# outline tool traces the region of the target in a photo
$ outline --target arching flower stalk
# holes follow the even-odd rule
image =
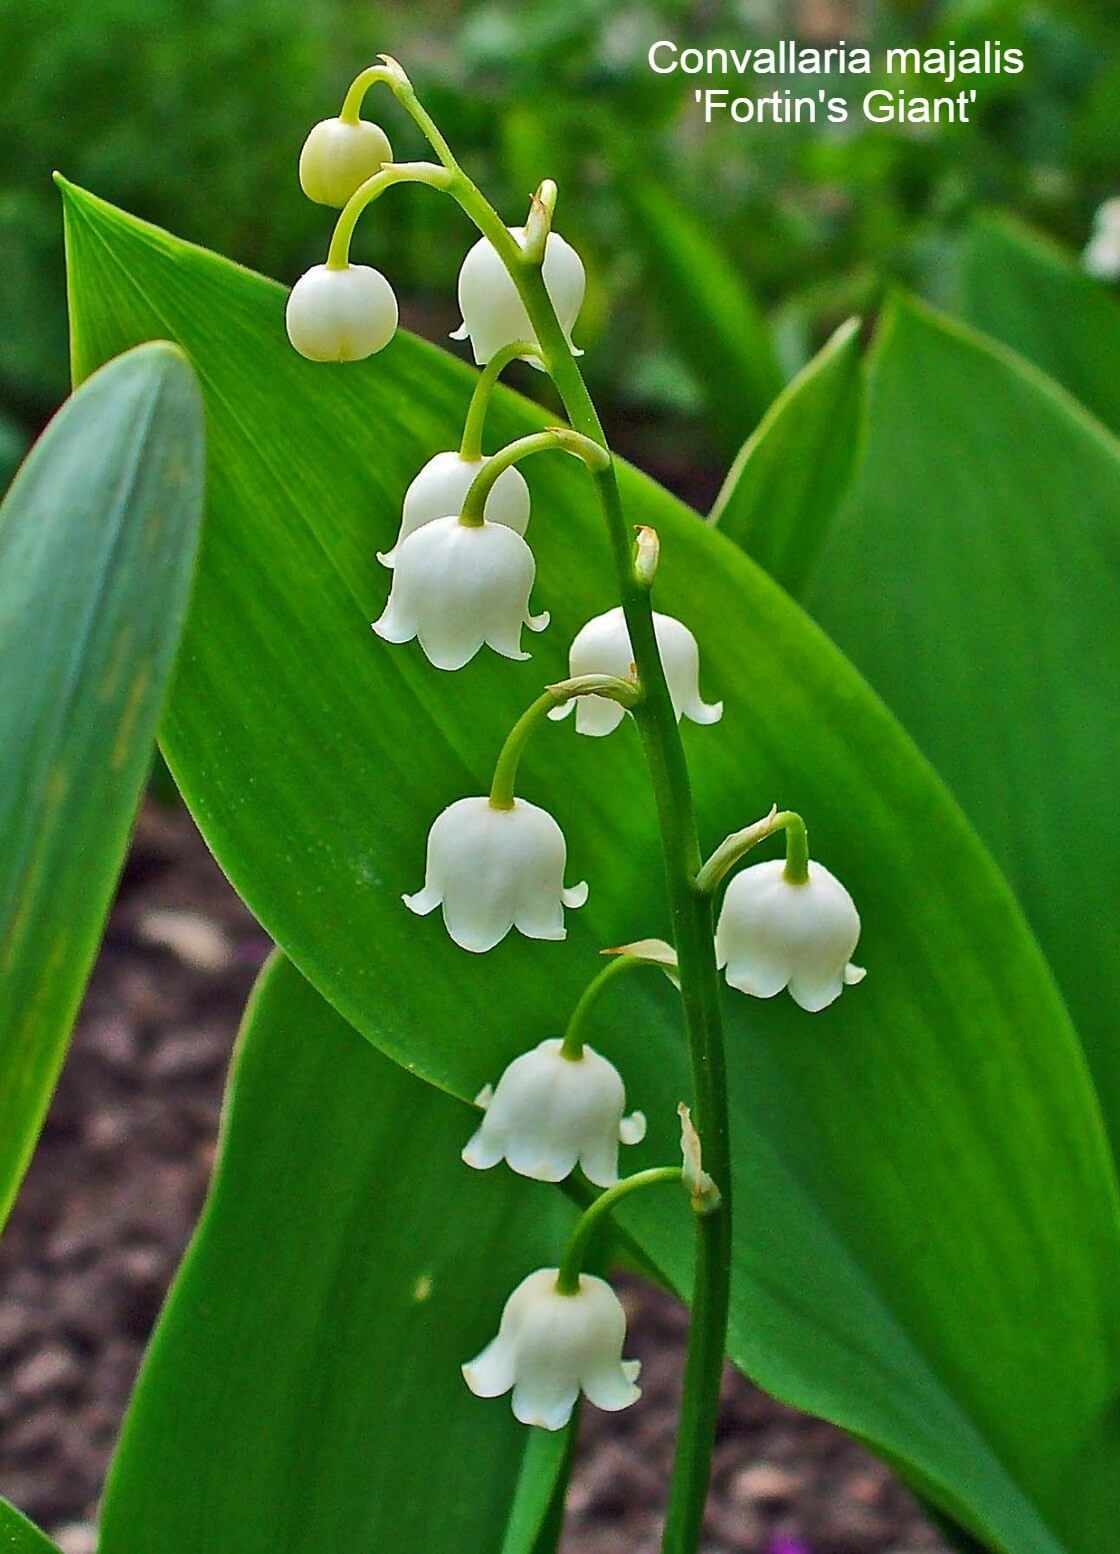
[[[564,910],[582,902],[587,887],[564,887],[566,843],[554,817],[515,795],[516,764],[525,741],[544,715],[590,693],[608,699],[577,708],[577,729],[604,734],[632,711],[646,756],[657,809],[674,942],[650,951],[680,988],[694,1094],[682,1117],[683,1166],[654,1168],[610,1185],[581,1217],[557,1268],[532,1273],[509,1298],[496,1340],[463,1370],[472,1388],[487,1397],[511,1390],[517,1417],[554,1429],[566,1422],[580,1388],[603,1407],[624,1407],[638,1396],[634,1363],[621,1360],[625,1321],[610,1286],[581,1270],[589,1234],[625,1193],[663,1180],[685,1181],[697,1216],[694,1299],[676,1455],[663,1533],[662,1554],[696,1554],[709,1475],[727,1326],[733,1185],[712,896],[722,877],[762,836],[787,831],[787,864],[746,869],[729,886],[719,924],[719,952],[730,983],[767,996],[785,985],[807,1007],[823,1007],[856,972],[848,960],[859,933],[859,918],[844,888],[809,858],[800,816],[776,813],[730,838],[703,864],[678,720],[714,723],[722,708],[700,700],[696,640],[682,623],[651,609],[660,548],[655,530],[641,524],[634,544],[603,429],[582,377],[571,340],[585,286],[582,262],[552,227],[558,191],[550,180],[540,185],[523,228],[508,226],[467,176],[396,62],[383,56],[354,80],[340,118],[353,127],[369,87],[386,85],[432,147],[435,163],[384,163],[351,190],[335,226],[322,279],[295,287],[293,344],[316,359],[354,359],[384,346],[396,323],[376,282],[350,279],[349,242],[362,212],[397,181],[421,182],[454,198],[480,232],[459,274],[464,330],[483,372],[457,458],[479,468],[464,490],[465,473],[446,450],[416,478],[389,561],[394,570],[389,602],[375,629],[392,642],[417,638],[433,664],[450,670],[467,662],[484,642],[510,658],[521,658],[520,627],[544,623],[528,614],[536,567],[524,537],[527,504],[512,482],[497,483],[528,451],[559,446],[582,457],[601,503],[616,572],[620,607],[590,621],[572,645],[572,678],[548,689],[516,724],[499,757],[489,795],[453,803],[431,826],[424,888],[406,902],[421,914],[441,905],[450,936],[470,950],[489,949],[514,926],[531,937],[563,938]],[[521,1056],[502,1074],[467,1153],[478,1166],[503,1158],[531,1175],[556,1174],[579,1158],[597,1180],[612,1177],[625,1122],[621,1075],[579,1038],[578,1030]],[[520,356],[549,372],[571,426],[534,434],[485,459],[480,428],[486,402],[502,366]],[[336,199],[374,159],[374,138],[361,131],[364,150],[348,162],[324,130],[308,143],[309,184]],[[555,1063],[580,1077],[545,1094]],[[345,287],[369,293],[351,312]]]
[[[548,1039],[507,1065],[495,1088],[487,1085],[476,1099],[486,1115],[463,1151],[463,1161],[477,1169],[489,1169],[503,1159],[516,1173],[544,1181],[564,1181],[578,1165],[591,1183],[606,1188],[618,1181],[618,1144],[635,1145],[645,1137],[646,1121],[641,1111],[625,1116],[626,1097],[622,1078],[613,1064],[584,1043],[583,1032],[589,1013],[607,986],[628,969],[651,963],[642,956],[621,954],[602,968],[582,995],[561,1038]]]
[[[441,906],[448,933],[460,947],[480,954],[491,949],[515,926],[525,937],[556,940],[565,938],[564,910],[582,907],[588,895],[586,882],[565,888],[566,843],[559,825],[546,811],[516,796],[514,788],[519,760],[527,740],[548,711],[570,695],[595,693],[635,702],[639,694],[634,686],[599,676],[596,680],[574,680],[552,687],[533,703],[511,731],[498,758],[489,796],[459,799],[440,814],[429,833],[424,887],[403,900],[413,912],[424,916]],[[402,557],[429,530],[423,530],[402,548]]]
[[[714,724],[722,717],[722,703],[706,704],[699,692],[699,652],[695,637],[689,629],[675,618],[655,612],[653,618],[656,639],[676,717],[685,716],[697,724]],[[587,622],[576,635],[569,651],[569,675],[608,674],[623,678],[635,672],[633,652],[622,608],[617,607]],[[552,718],[563,718],[575,707],[575,726],[577,733],[601,737],[611,733],[623,719],[624,708],[598,699],[582,699],[553,710]]]
[[[845,986],[857,985],[867,973],[850,962],[860,935],[860,918],[849,892],[823,865],[810,860],[806,828],[800,815],[775,808],[762,820],[726,838],[697,875],[699,889],[712,893],[733,866],[762,840],[784,830],[787,844],[786,860],[767,860],[738,873],[728,886],[716,930],[716,959],[730,986],[755,997],[770,998],[787,988],[795,1001],[808,1012],[818,1012],[834,1002]]]
[[[512,1409],[518,1420],[553,1431],[567,1424],[580,1391],[603,1410],[618,1411],[636,1402],[642,1393],[637,1385],[641,1362],[622,1359],[626,1314],[608,1282],[582,1270],[593,1232],[624,1198],[640,1190],[667,1183],[684,1184],[699,1215],[718,1207],[718,1194],[709,1178],[700,1196],[687,1169],[678,1165],[646,1169],[615,1183],[584,1211],[571,1233],[559,1266],[537,1270],[520,1283],[505,1304],[497,1337],[462,1369],[470,1390],[483,1397],[498,1397],[512,1390]],[[699,1141],[684,1145],[685,1160],[699,1159]]]

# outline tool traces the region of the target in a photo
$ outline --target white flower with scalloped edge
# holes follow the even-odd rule
[[[557,1268],[543,1268],[529,1275],[513,1290],[503,1310],[498,1335],[475,1359],[461,1367],[470,1390],[480,1397],[499,1397],[512,1389],[512,1412],[520,1422],[555,1431],[567,1424],[581,1389],[594,1406],[611,1412],[627,1408],[642,1395],[636,1383],[641,1362],[622,1360],[626,1323],[623,1307],[609,1284],[594,1275],[580,1274],[578,1292],[568,1295],[557,1290]]]
[[[548,612],[535,616],[529,612],[529,599],[535,577],[535,563],[527,542],[511,528],[485,520],[481,525],[464,525],[456,514],[432,520],[406,537],[395,550],[392,588],[384,611],[372,629],[385,640],[399,645],[417,638],[424,653],[436,668],[455,671],[471,660],[484,644],[509,659],[526,660],[530,655],[521,648],[521,626],[540,632],[548,625]]]
[[[523,799],[515,799],[511,809],[496,809],[485,796],[458,799],[437,817],[428,836],[425,879],[422,891],[402,898],[416,915],[426,915],[440,905],[449,936],[463,948],[478,954],[492,949],[514,927],[528,938],[560,941],[567,935],[562,910],[582,907],[588,895],[586,882],[566,888],[563,881],[567,858],[566,842],[558,824],[546,811]]]
[[[615,1066],[586,1045],[577,1059],[564,1055],[561,1039],[548,1039],[512,1061],[500,1077],[496,1089],[487,1086],[476,1099],[485,1109],[485,1118],[462,1152],[463,1161],[477,1169],[489,1169],[504,1159],[515,1173],[541,1181],[561,1182],[579,1165],[590,1182],[605,1189],[618,1181],[618,1143],[635,1144],[645,1137],[646,1121],[641,1111],[625,1117],[625,1086]]]
[[[489,455],[476,460],[464,459],[457,450],[439,452],[427,462],[411,482],[404,496],[401,524],[396,543],[390,551],[378,554],[378,559],[389,569],[395,565],[396,552],[403,540],[423,526],[447,515],[459,515],[470,486],[488,461]],[[514,466],[503,471],[488,494],[484,508],[486,521],[500,524],[524,536],[530,516],[530,493],[523,476]]]
[[[304,193],[314,202],[337,208],[343,207],[362,184],[392,160],[392,150],[388,138],[379,126],[367,120],[348,123],[337,116],[318,122],[307,135],[299,159],[299,179]]]
[[[655,612],[653,616],[656,640],[677,719],[684,715],[697,724],[713,724],[722,717],[723,703],[707,704],[701,698],[699,687],[699,649],[692,631],[675,618]],[[605,674],[625,679],[635,674],[631,643],[622,607],[617,607],[587,622],[575,636],[569,651],[569,672],[573,678],[590,674]],[[619,703],[596,696],[584,696],[552,709],[548,715],[555,720],[565,717],[575,705],[575,727],[578,733],[596,737],[606,736],[619,726],[625,711]]]
[[[814,1013],[830,1005],[845,987],[862,981],[865,971],[849,962],[860,935],[860,918],[849,891],[821,864],[811,860],[806,883],[791,883],[784,878],[785,861],[774,858],[738,872],[728,885],[716,930],[716,955],[729,985],[752,996],[770,998],[787,988],[800,1007]]]
[[[487,237],[480,238],[466,255],[458,279],[458,298],[464,321],[451,338],[457,340],[470,339],[476,364],[483,365],[503,348],[518,341],[536,341],[536,335],[518,291],[498,253]],[[569,345],[584,297],[586,273],[576,250],[555,232],[550,232],[546,241],[542,270],[545,286]],[[520,246],[524,244],[525,228],[511,226],[510,233]],[[528,354],[525,358],[540,368],[544,364]]]
[[[324,264],[309,269],[293,286],[286,307],[286,327],[291,344],[304,357],[315,362],[349,362],[362,360],[382,350],[394,337],[399,318],[396,298],[387,279],[370,266],[350,265],[336,269]]]

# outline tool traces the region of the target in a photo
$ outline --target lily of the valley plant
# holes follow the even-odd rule
[[[811,857],[801,816],[775,808],[702,855],[679,723],[718,724],[723,706],[702,696],[700,646],[688,624],[653,610],[658,535],[622,509],[610,448],[580,372],[573,340],[584,292],[584,265],[552,225],[558,190],[550,180],[540,185],[523,226],[508,227],[461,168],[397,63],[386,57],[354,79],[339,116],[313,128],[300,159],[300,179],[309,198],[341,208],[325,263],[305,273],[290,293],[286,322],[293,347],[315,362],[348,362],[371,356],[391,340],[399,313],[390,283],[380,272],[350,261],[350,241],[361,214],[397,182],[423,183],[454,198],[480,231],[459,273],[460,331],[482,370],[457,449],[436,450],[405,493],[397,542],[381,559],[389,573],[385,607],[372,629],[396,651],[422,652],[436,670],[458,670],[485,647],[512,660],[528,658],[522,632],[547,629],[547,578],[538,579],[529,533],[530,495],[517,464],[534,453],[554,450],[581,460],[598,494],[613,553],[619,605],[585,624],[569,646],[570,678],[544,688],[500,746],[489,793],[462,796],[431,823],[423,883],[403,904],[419,916],[440,910],[447,933],[466,951],[484,954],[514,929],[534,940],[563,941],[566,912],[580,908],[596,881],[572,883],[562,822],[517,791],[518,760],[529,738],[575,709],[575,735],[608,736],[629,716],[642,736],[659,820],[674,941],[645,940],[616,952],[591,982],[560,1034],[532,1044],[499,1075],[479,1075],[480,1121],[461,1151],[467,1167],[506,1168],[552,1184],[578,1171],[602,1193],[587,1207],[554,1265],[529,1273],[509,1296],[488,1347],[462,1365],[467,1386],[484,1398],[511,1394],[512,1412],[526,1424],[556,1431],[567,1423],[580,1392],[601,1409],[618,1410],[638,1402],[639,1359],[624,1358],[625,1316],[611,1285],[584,1267],[592,1230],[626,1195],[664,1182],[683,1187],[696,1213],[694,1310],[663,1548],[678,1554],[696,1549],[709,1476],[727,1321],[732,1203],[720,969],[735,992],[768,999],[786,989],[803,1010],[820,1011],[864,975],[851,961],[861,929],[857,910],[843,884]],[[620,971],[657,966],[679,986],[694,1094],[682,1106],[682,1163],[651,1166],[619,1179],[619,1153],[644,1139],[646,1118],[627,1103],[641,1098],[642,1074],[625,1074],[582,1040],[587,1010]],[[551,376],[569,423],[483,451],[488,400],[504,367],[520,358]],[[366,94],[375,84],[387,87],[419,127],[437,160],[396,162],[383,131],[359,115]],[[727,877],[758,843],[784,833],[786,854],[732,874],[716,917],[716,902]]]

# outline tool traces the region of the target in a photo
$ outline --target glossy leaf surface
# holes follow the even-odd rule
[[[1086,273],[1075,260],[1046,238],[1006,217],[991,216],[977,221],[964,241],[958,311],[970,324],[1007,345],[1053,377],[1111,429],[1120,432],[1120,306],[1109,288]]]
[[[233,1070],[220,1159],[205,1211],[152,1343],[117,1454],[103,1509],[100,1554],[134,1554],[141,1528],[144,1554],[305,1554],[343,1547],[355,1554],[528,1554],[548,1504],[567,1438],[517,1426],[506,1400],[478,1400],[467,1390],[459,1368],[492,1338],[506,1295],[526,1273],[555,1261],[572,1212],[556,1192],[501,1171],[471,1172],[458,1155],[479,1114],[404,1072],[358,1036],[281,956],[262,975],[248,1012]],[[505,1534],[518,1482],[518,1525]]]
[[[931,771],[839,652],[736,547],[635,472],[621,471],[628,512],[662,534],[658,603],[697,631],[707,693],[726,699],[722,725],[685,731],[704,831],[710,843],[780,799],[804,810],[820,857],[852,887],[863,912],[867,982],[813,1019],[783,1000],[727,999],[738,1195],[732,1356],[773,1392],[862,1434],[959,1520],[1010,1554],[1105,1554],[1111,1535],[1096,1518],[1118,1492],[1112,1403],[1120,1381],[1115,1312],[1120,1296],[1115,1184],[1081,1054],[1049,974],[1006,887]],[[531,468],[539,598],[554,614],[528,665],[483,658],[451,677],[369,635],[389,581],[374,557],[394,536],[404,487],[427,456],[454,445],[473,375],[444,355],[402,335],[380,356],[355,368],[318,369],[290,355],[283,335],[283,290],[70,191],[67,203],[79,376],[120,345],[160,330],[189,349],[208,394],[212,448],[208,544],[166,738],[168,760],[211,845],[254,910],[312,983],[369,1039],[437,1085],[468,1097],[520,1050],[557,1030],[604,946],[666,932],[658,854],[634,730],[587,742],[565,724],[544,729],[523,760],[521,791],[557,814],[569,837],[570,879],[591,878],[589,905],[570,916],[567,946],[509,941],[481,959],[451,946],[436,916],[418,924],[398,901],[420,882],[426,829],[443,805],[484,788],[501,736],[542,684],[563,672],[571,634],[613,598],[606,542],[583,475],[572,459],[538,459]],[[672,989],[654,973],[611,992],[592,1038],[617,1061],[652,1126],[632,1165],[676,1157],[676,1103],[689,1089]],[[648,1257],[688,1288],[688,1209],[651,1193],[624,1220]],[[546,423],[545,413],[504,394],[495,407],[487,446]],[[1075,1468],[1085,1495],[1066,1493]]]
[[[120,867],[186,610],[201,513],[204,450],[201,405],[191,369],[173,346],[148,345],[105,368],[62,409],[26,461],[0,510],[0,1223],[5,1218],[42,1123]]]
[[[851,478],[858,452],[861,394],[858,320],[849,320],[779,395],[740,452],[711,513],[711,520],[796,598],[808,578]]]
[[[871,365],[866,459],[846,512],[834,526],[806,596],[807,608],[865,671],[946,778],[1011,879],[1058,977],[1089,1057],[1107,1119],[1120,1146],[1120,1049],[1115,1036],[1120,997],[1120,887],[1109,861],[1120,853],[1120,815],[1114,798],[1120,735],[1116,687],[1120,679],[1120,445],[1060,390],[1019,359],[921,308],[899,305],[883,324]]]

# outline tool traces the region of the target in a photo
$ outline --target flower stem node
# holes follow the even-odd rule
[[[557,1288],[558,1268],[535,1270],[516,1287],[504,1306],[497,1337],[473,1360],[462,1367],[470,1391],[481,1397],[499,1397],[512,1389],[512,1412],[520,1422],[554,1431],[565,1427],[581,1390],[596,1407],[611,1412],[629,1407],[642,1393],[636,1384],[641,1362],[621,1359],[625,1335],[625,1312],[610,1285],[594,1275],[580,1274],[577,1290],[567,1295]]]
[[[482,365],[506,345],[519,340],[535,343],[536,337],[525,306],[503,260],[488,238],[480,238],[467,254],[460,271],[457,291],[464,322],[452,336],[455,340],[470,339],[476,364]],[[544,283],[568,343],[582,305],[585,288],[585,269],[576,251],[559,235],[550,231],[545,242],[542,272]],[[519,246],[524,248],[526,237],[523,226],[508,229]],[[528,354],[524,358],[540,368],[539,356]]]
[[[424,526],[448,515],[458,516],[470,486],[487,461],[486,456],[468,460],[455,450],[438,453],[424,465],[409,486],[404,497],[401,525],[396,544],[390,551],[378,554],[378,559],[388,568],[394,567],[398,547],[408,536]],[[488,496],[484,510],[487,521],[502,525],[521,537],[525,534],[530,515],[530,495],[528,486],[519,470],[512,467],[502,472]]]
[[[566,935],[562,909],[582,907],[588,896],[587,883],[565,888],[566,842],[559,826],[549,813],[525,800],[515,799],[509,808],[497,808],[484,796],[458,799],[437,817],[428,836],[425,882],[421,891],[402,900],[416,915],[426,915],[440,905],[449,936],[463,948],[478,954],[492,949],[514,926],[529,939],[562,940]]]
[[[398,323],[398,305],[390,284],[380,272],[369,266],[349,265],[337,268],[318,264],[299,278],[290,292],[286,309],[286,327],[291,344],[303,357],[316,362],[349,362],[361,360],[382,350],[393,339]]]
[[[654,612],[653,619],[656,639],[677,720],[683,715],[700,724],[713,724],[722,717],[722,703],[705,704],[699,692],[699,650],[693,633],[677,619]],[[606,674],[623,679],[634,675],[633,651],[622,607],[617,607],[585,623],[573,640],[568,657],[572,679],[591,674]],[[624,709],[619,703],[599,698],[582,697],[576,700],[576,732],[598,738],[612,732],[622,720]],[[549,714],[554,720],[566,716],[574,702],[565,703]]]
[[[535,616],[529,612],[529,599],[535,577],[535,561],[527,543],[514,529],[490,520],[468,526],[454,513],[427,522],[399,542],[393,553],[394,574],[388,603],[372,629],[387,642],[404,643],[417,638],[426,657],[437,668],[456,671],[472,659],[484,644],[509,659],[524,660],[531,656],[521,648],[521,627],[541,632],[548,624],[548,612]]]
[[[803,1009],[816,1013],[834,1002],[845,986],[859,983],[866,973],[849,962],[860,935],[860,919],[850,893],[825,867],[815,861],[808,863],[808,878],[794,883],[786,877],[786,863],[776,859],[759,863],[736,874],[727,888],[716,931],[716,956],[730,986],[750,995],[767,999],[786,989]]]
[[[516,1058],[504,1071],[491,1097],[481,1092],[486,1117],[462,1152],[463,1161],[478,1170],[489,1169],[504,1159],[517,1174],[542,1181],[559,1182],[568,1177],[578,1164],[591,1183],[607,1189],[618,1181],[618,1144],[637,1144],[645,1137],[646,1121],[641,1111],[625,1117],[625,1089],[615,1065],[585,1045],[577,1057],[566,1055],[561,1039],[549,1039]]]
[[[314,202],[341,209],[361,184],[378,172],[383,165],[392,161],[392,150],[387,137],[381,128],[370,121],[359,119],[353,122],[337,117],[323,120],[314,126],[305,140],[299,159],[299,180],[304,193]]]

